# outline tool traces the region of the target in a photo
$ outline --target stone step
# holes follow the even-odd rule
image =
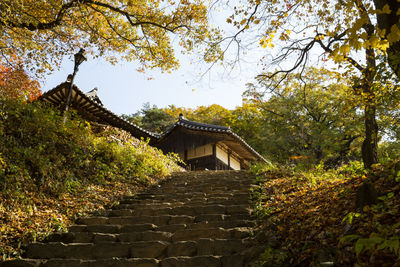
[[[231,171],[225,172],[217,171],[213,171],[211,172],[209,171],[205,173],[198,172],[192,173],[194,172],[188,173],[175,173],[167,180],[165,181],[171,180],[192,181],[196,181],[213,180],[217,179],[219,180],[224,179],[229,181],[242,180],[246,181],[247,180],[252,180],[252,176],[251,178],[247,173],[236,173],[236,174]]]
[[[25,253],[27,258],[48,259],[54,258],[83,259],[94,259],[118,257],[121,258],[126,258],[130,257],[131,253],[130,252],[131,248],[130,244],[116,243],[103,243],[99,244],[83,243],[76,243],[66,244],[59,242],[49,243],[33,243],[28,245],[27,249]]]
[[[249,193],[248,191],[244,192],[238,192],[222,191],[218,192],[212,191],[207,193],[203,192],[185,190],[182,192],[163,193],[160,189],[160,192],[152,193],[154,192],[147,192],[139,193],[133,196],[130,196],[130,198],[137,198],[144,197],[142,198],[159,197],[177,197],[182,196],[185,198],[197,196],[207,196],[211,197],[228,196],[232,197],[240,195],[248,195]]]
[[[34,259],[14,259],[16,260],[11,260],[3,261],[5,262],[0,261],[0,267],[38,267],[45,262],[45,261]]]
[[[256,185],[253,181],[241,181],[237,180],[235,181],[229,180],[219,179],[217,180],[200,180],[192,181],[178,180],[174,180],[168,183],[169,184],[158,185],[147,189],[145,192],[150,192],[154,190],[158,190],[162,189],[169,190],[173,189],[173,190],[177,191],[186,189],[194,192],[199,191],[222,190],[247,190]]]
[[[229,256],[200,256],[190,257],[186,256],[182,257],[170,257],[165,259],[160,262],[160,267],[201,267],[205,266],[210,267],[241,267],[246,266],[246,264],[243,256],[239,255],[231,255]]]
[[[248,220],[227,220],[225,221],[205,221],[197,223],[186,225],[188,226],[184,229],[194,229],[215,228],[222,228],[227,229],[241,227],[248,227],[250,228],[255,226],[255,225],[254,221]]]
[[[157,226],[153,224],[112,225],[74,225],[69,227],[69,232],[73,233],[78,232],[88,232],[110,234],[126,233],[148,231],[175,232],[179,230],[190,229],[220,228],[228,229],[232,228],[243,227],[252,227],[256,224],[252,221],[248,220],[227,220],[225,221],[205,221],[197,223],[189,224],[176,224],[161,226]],[[50,236],[54,239],[50,239],[48,240],[60,241],[60,233],[55,233],[54,236]]]
[[[233,179],[224,177],[216,177],[218,178],[213,177],[215,178],[203,179],[172,179],[167,182],[163,183],[150,188],[155,188],[161,186],[166,187],[174,185],[189,186],[201,186],[205,185],[226,186],[230,186],[241,185],[248,186],[256,183],[254,179],[250,179],[246,178],[242,179],[236,179],[238,178]]]
[[[195,241],[183,241],[175,242],[169,245],[167,249],[167,253],[168,257],[185,256],[199,256],[212,255],[217,256],[230,255],[238,253],[246,248],[247,244],[243,240],[231,239],[214,239],[205,238]]]
[[[94,243],[117,242],[125,242],[148,241],[170,241],[173,234],[169,232],[153,231],[145,231],[141,232],[134,232],[114,234],[106,233],[80,232],[74,232],[64,233],[59,235],[55,235],[49,238],[49,242],[75,243]]]
[[[255,179],[247,176],[248,177],[233,177],[217,176],[205,178],[198,179],[188,176],[182,178],[180,177],[176,177],[166,180],[165,180],[158,184],[158,185],[163,186],[168,186],[172,184],[177,184],[200,185],[205,184],[228,185],[241,183],[244,184],[250,184],[255,182]],[[153,186],[156,187],[157,185]]]
[[[94,244],[92,243],[75,243],[65,244],[60,242],[54,243],[35,243],[31,244],[27,247],[26,254],[26,258],[49,259],[53,258],[72,259],[104,259],[117,257],[118,258],[156,258],[165,257],[166,249],[170,243],[162,241],[140,241],[142,242],[122,243],[117,242],[99,243]]]
[[[124,198],[122,201],[126,200],[137,199],[142,200],[157,199],[161,200],[168,199],[172,200],[181,199],[205,198],[226,197],[233,199],[243,198],[247,198],[251,195],[248,193],[243,193],[221,192],[217,193],[213,192],[211,193],[195,192],[191,192],[185,191],[187,192],[177,193],[162,194],[144,193],[140,193],[134,196]]]
[[[191,183],[180,181],[175,181],[177,182],[172,182],[168,184],[162,185],[158,185],[151,187],[147,188],[144,192],[150,192],[150,191],[163,189],[170,190],[170,189],[179,190],[186,189],[195,191],[215,189],[216,190],[227,190],[231,189],[238,190],[243,190],[248,189],[254,186],[254,183],[246,182],[227,182],[223,181],[205,182],[201,182]]]
[[[91,225],[110,224],[114,225],[139,224],[153,224],[158,225],[179,224],[183,224],[192,223],[196,220],[194,216],[178,215],[161,215],[159,216],[131,216],[109,217],[87,217],[79,218],[77,221],[78,224]]]
[[[249,183],[235,183],[227,184],[225,181],[220,183],[173,183],[163,186],[158,186],[149,188],[142,192],[162,192],[161,190],[169,191],[172,190],[175,192],[183,192],[187,191],[198,192],[205,192],[222,191],[231,190],[240,192],[241,191],[248,192],[251,188],[255,187],[255,184]]]
[[[195,223],[209,221],[207,222],[221,221],[240,220],[249,220],[250,218],[251,217],[247,214],[233,214],[229,215],[219,214],[202,214],[204,215],[199,215],[195,217]]]
[[[250,232],[249,228],[234,228],[230,229],[216,228],[210,228],[208,229],[188,229],[176,231],[171,237],[172,242],[180,241],[197,240],[202,238],[223,239],[239,239],[244,238],[249,236]]]
[[[249,205],[249,198],[239,199],[231,199],[227,197],[219,197],[217,198],[204,198],[198,199],[176,200],[137,200],[133,199],[125,200],[121,203],[113,207],[112,209],[118,209],[122,208],[125,209],[134,208],[130,205],[140,205],[156,207],[157,206],[161,206],[165,205],[169,207],[173,206],[192,205],[190,206],[197,205]]]
[[[80,232],[71,232],[51,235],[47,241],[48,243],[52,242],[75,243],[93,243],[116,242],[126,242],[149,241],[164,241],[173,242],[180,241],[197,240],[201,238],[226,239],[239,239],[248,237],[250,233],[250,229],[245,227],[239,227],[227,229],[214,227],[216,228],[194,228],[190,229],[184,228],[179,228],[175,231],[143,231],[137,232],[115,233]]]
[[[183,206],[187,207],[191,207],[195,206],[197,208],[200,206],[209,209],[213,209],[209,206],[222,206],[226,207],[242,205],[244,208],[249,207],[249,203],[247,201],[243,204],[234,204],[228,201],[230,199],[222,198],[217,199],[226,203],[220,205],[219,201],[211,202],[207,202],[207,199],[203,199],[202,201],[198,201],[199,204],[197,204],[193,201],[188,202],[176,201],[166,202],[168,201],[162,201],[149,203],[141,201],[142,202],[136,202],[128,204],[119,204],[112,207],[111,210],[122,209],[144,210],[150,208],[154,209],[169,208],[183,207]]]
[[[194,241],[198,240],[202,238],[223,239],[239,239],[248,237],[251,231],[247,228],[234,228],[230,229],[216,228],[211,228],[209,229],[186,229],[178,230],[173,233],[169,232],[154,231],[142,232],[123,233],[121,234],[115,235],[116,240],[120,242],[152,241],[166,241],[170,242],[185,241]]]
[[[163,185],[159,185],[152,187],[149,188],[145,191],[157,190],[161,188],[170,189],[185,189],[183,188],[192,189],[193,191],[204,190],[208,190],[211,188],[229,189],[233,189],[240,190],[253,187],[256,183],[251,182],[231,181],[226,181],[222,180],[220,181],[214,181],[194,182],[178,181]]]
[[[59,242],[45,243],[33,243],[28,246],[25,253],[27,258],[34,259],[52,259],[56,258],[63,259],[80,259],[85,260],[119,258],[148,258],[161,259],[174,256],[191,256],[214,255],[219,256],[235,254],[245,249],[249,245],[241,239],[219,239],[203,238],[195,241],[180,241],[172,243],[164,241],[140,241],[125,243],[116,242],[100,243],[71,243],[67,244]]]
[[[192,216],[204,214],[236,214],[240,213],[247,214],[251,214],[251,211],[248,205],[215,205],[202,205],[192,206],[184,205],[172,207],[159,207],[151,208],[147,206],[143,207],[138,206],[136,207],[133,206],[129,209],[117,209],[111,210],[107,212],[107,216],[111,217],[122,216],[144,216],[167,215],[187,215]]]
[[[231,193],[236,194],[247,193],[247,194],[251,193],[251,191],[249,187],[237,188],[222,188],[224,189],[218,188],[203,188],[197,189],[184,187],[178,188],[170,187],[172,188],[164,188],[154,189],[146,192],[146,194],[181,194],[189,192],[193,192],[203,194],[212,194],[217,193],[219,194],[228,192]]]
[[[244,181],[232,180],[234,181],[228,180],[229,181],[224,180],[202,181],[194,181],[192,182],[177,180],[175,181],[171,181],[170,183],[162,185],[158,185],[151,187],[147,188],[147,190],[150,190],[160,188],[167,188],[165,189],[172,188],[178,189],[181,188],[186,188],[191,187],[197,190],[201,188],[205,188],[205,189],[213,187],[216,188],[230,188],[235,187],[239,188],[244,187],[249,187],[255,184],[254,182],[250,181]]]
[[[186,256],[188,257],[172,257],[162,260],[160,266],[163,267],[198,267],[202,266],[213,267],[221,267],[221,261],[220,257],[214,256],[204,256],[190,257]]]
[[[177,207],[181,206],[186,205],[188,204],[184,202],[165,202],[153,203],[149,203],[141,201],[139,202],[138,200],[138,202],[131,204],[119,204],[112,207],[110,208],[113,209],[138,209],[157,208]]]
[[[244,177],[240,178],[236,177],[227,177],[222,176],[218,177],[212,177],[200,179],[194,179],[190,177],[171,179],[164,183],[165,185],[176,184],[193,184],[197,185],[206,184],[215,184],[228,185],[240,183],[245,184],[250,184],[255,182],[256,181],[252,178]]]
[[[236,203],[249,204],[250,197],[241,197],[233,198],[228,196],[222,197],[202,197],[180,198],[171,199],[169,198],[160,197],[152,199],[124,199],[119,201],[119,205],[124,204],[159,204],[170,203],[172,207],[176,204],[185,203],[183,204],[192,206],[196,205],[202,205],[209,204],[220,205],[218,204],[225,205],[239,205],[231,203]]]
[[[195,216],[181,215],[171,215],[149,216],[130,216],[108,217],[102,217],[98,216],[92,217],[85,217],[77,219],[77,224],[88,225],[95,225],[108,224],[115,225],[150,224],[154,224],[158,226],[164,225],[181,224],[188,224],[201,222],[208,221],[217,221],[240,220],[250,220],[250,215],[248,214],[238,213],[236,214],[227,215],[223,214],[203,214]]]
[[[133,224],[121,225],[103,224],[81,225],[75,225],[71,226],[68,228],[69,232],[90,232],[105,233],[109,233],[113,234],[114,233],[135,232],[154,230],[156,230],[157,226],[153,224],[148,223],[146,224]]]
[[[149,258],[121,258],[103,259],[91,260],[69,259],[50,259],[46,260],[30,259],[24,259],[8,261],[1,263],[0,261],[0,267],[61,267],[129,267],[186,267],[241,267],[245,266],[244,256],[239,255],[235,255],[231,256],[197,256],[191,257],[187,256],[171,257],[160,260]]]
[[[109,259],[86,260],[76,259],[45,259],[47,260],[29,259],[15,260],[4,262],[2,266],[1,263],[0,264],[1,267],[52,267],[133,267],[131,266],[140,267],[159,267],[159,260],[150,258],[113,258]]]

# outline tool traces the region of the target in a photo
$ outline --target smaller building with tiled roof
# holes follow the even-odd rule
[[[235,170],[246,169],[249,167],[251,162],[258,161],[264,161],[266,160],[239,136],[232,131],[230,127],[207,124],[190,121],[180,115],[178,121],[151,143],[154,146],[159,147],[164,153],[173,152],[179,154],[180,158],[184,161],[189,169],[194,170],[204,169],[217,170],[222,170],[231,169]]]
[[[128,132],[134,137],[139,138],[150,139],[149,144],[160,149],[165,153],[173,152],[178,154],[186,164],[187,169],[192,170],[202,170],[206,169],[213,170],[235,170],[246,169],[250,166],[251,162],[258,161],[265,161],[265,159],[258,153],[239,136],[228,127],[201,123],[187,120],[181,114],[175,124],[161,134],[153,133],[133,124],[113,113],[104,107],[97,94],[97,87],[87,93],[83,93],[77,86],[73,85],[70,107],[76,110],[82,117],[90,122],[94,122],[108,125],[122,129]],[[65,82],[42,95],[38,100],[63,108],[66,102],[68,91],[71,85],[71,82]]]

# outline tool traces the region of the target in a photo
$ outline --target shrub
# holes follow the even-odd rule
[[[177,169],[176,158],[163,155],[161,151],[148,146],[146,142],[135,140],[131,138],[122,142],[110,140],[111,132],[96,135],[92,133],[90,124],[81,119],[75,113],[70,113],[68,120],[64,124],[62,114],[58,111],[37,102],[29,103],[13,99],[0,99],[0,189],[3,193],[18,190],[38,190],[45,193],[57,195],[63,192],[73,191],[81,185],[91,183],[101,183],[114,179],[140,179],[144,182],[149,176],[158,177],[166,176],[171,170]],[[119,131],[114,129],[114,133]]]

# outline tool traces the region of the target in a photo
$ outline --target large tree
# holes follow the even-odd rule
[[[234,14],[227,20],[241,29],[256,28],[258,31],[260,44],[265,48],[280,47],[279,53],[272,62],[276,64],[286,62],[272,74],[266,73],[260,76],[269,79],[283,73],[282,80],[286,78],[289,73],[296,71],[301,73],[313,57],[319,56],[319,60],[330,60],[336,63],[345,77],[352,80],[354,94],[361,95],[364,114],[365,133],[362,148],[362,154],[364,165],[368,168],[377,162],[378,126],[376,121],[377,103],[377,97],[381,92],[382,87],[376,85],[378,81],[378,67],[385,64],[384,57],[387,48],[394,44],[396,37],[399,33],[393,28],[389,34],[381,29],[377,24],[377,15],[392,13],[389,5],[377,6],[370,0],[284,0],[280,1],[276,0],[261,1],[257,0],[248,0],[243,6],[236,9]],[[235,41],[240,37],[235,36]]]
[[[357,97],[351,94],[351,89],[341,77],[340,73],[329,71],[325,69],[310,68],[305,70],[303,77],[298,74],[290,74],[278,85],[269,83],[262,79],[256,85],[250,84],[245,94],[248,100],[255,103],[259,113],[263,114],[261,120],[258,120],[259,128],[257,133],[263,142],[262,149],[263,153],[273,160],[284,163],[292,159],[302,159],[302,162],[313,163],[325,162],[332,167],[349,160],[354,148],[353,143],[361,137],[362,128],[362,121],[359,112]],[[280,79],[283,74],[275,76],[276,81]],[[303,82],[307,83],[304,87]]]
[[[126,119],[131,122],[147,130],[157,133],[162,133],[175,123],[176,117],[171,116],[170,114],[165,111],[165,109],[159,108],[155,105],[150,105],[150,103],[145,103],[140,111],[136,113],[129,115],[121,115]]]
[[[207,7],[203,0],[183,0],[179,1],[165,0],[31,0],[1,0],[0,5],[0,56],[2,61],[7,63],[12,56],[16,55],[23,60],[29,71],[36,73],[54,69],[60,62],[63,55],[76,53],[78,47],[82,47],[89,51],[93,56],[104,56],[107,60],[114,62],[119,59],[139,62],[143,68],[159,67],[163,70],[169,71],[177,67],[178,63],[174,53],[174,44],[179,43],[184,51],[190,51],[195,47],[211,42],[218,32],[209,27],[207,17]],[[204,46],[205,60],[215,60],[217,50],[215,46]],[[179,39],[172,39],[173,36],[179,36]]]
[[[36,80],[32,80],[24,70],[20,63],[19,59],[13,58],[11,62],[10,61],[11,66],[3,64],[0,64],[0,98],[14,98],[32,101],[36,99],[41,95],[40,84]]]

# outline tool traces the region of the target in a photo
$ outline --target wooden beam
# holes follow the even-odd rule
[[[231,152],[229,149],[227,154],[228,160],[228,165],[229,169],[231,167],[230,164],[230,160]]]

